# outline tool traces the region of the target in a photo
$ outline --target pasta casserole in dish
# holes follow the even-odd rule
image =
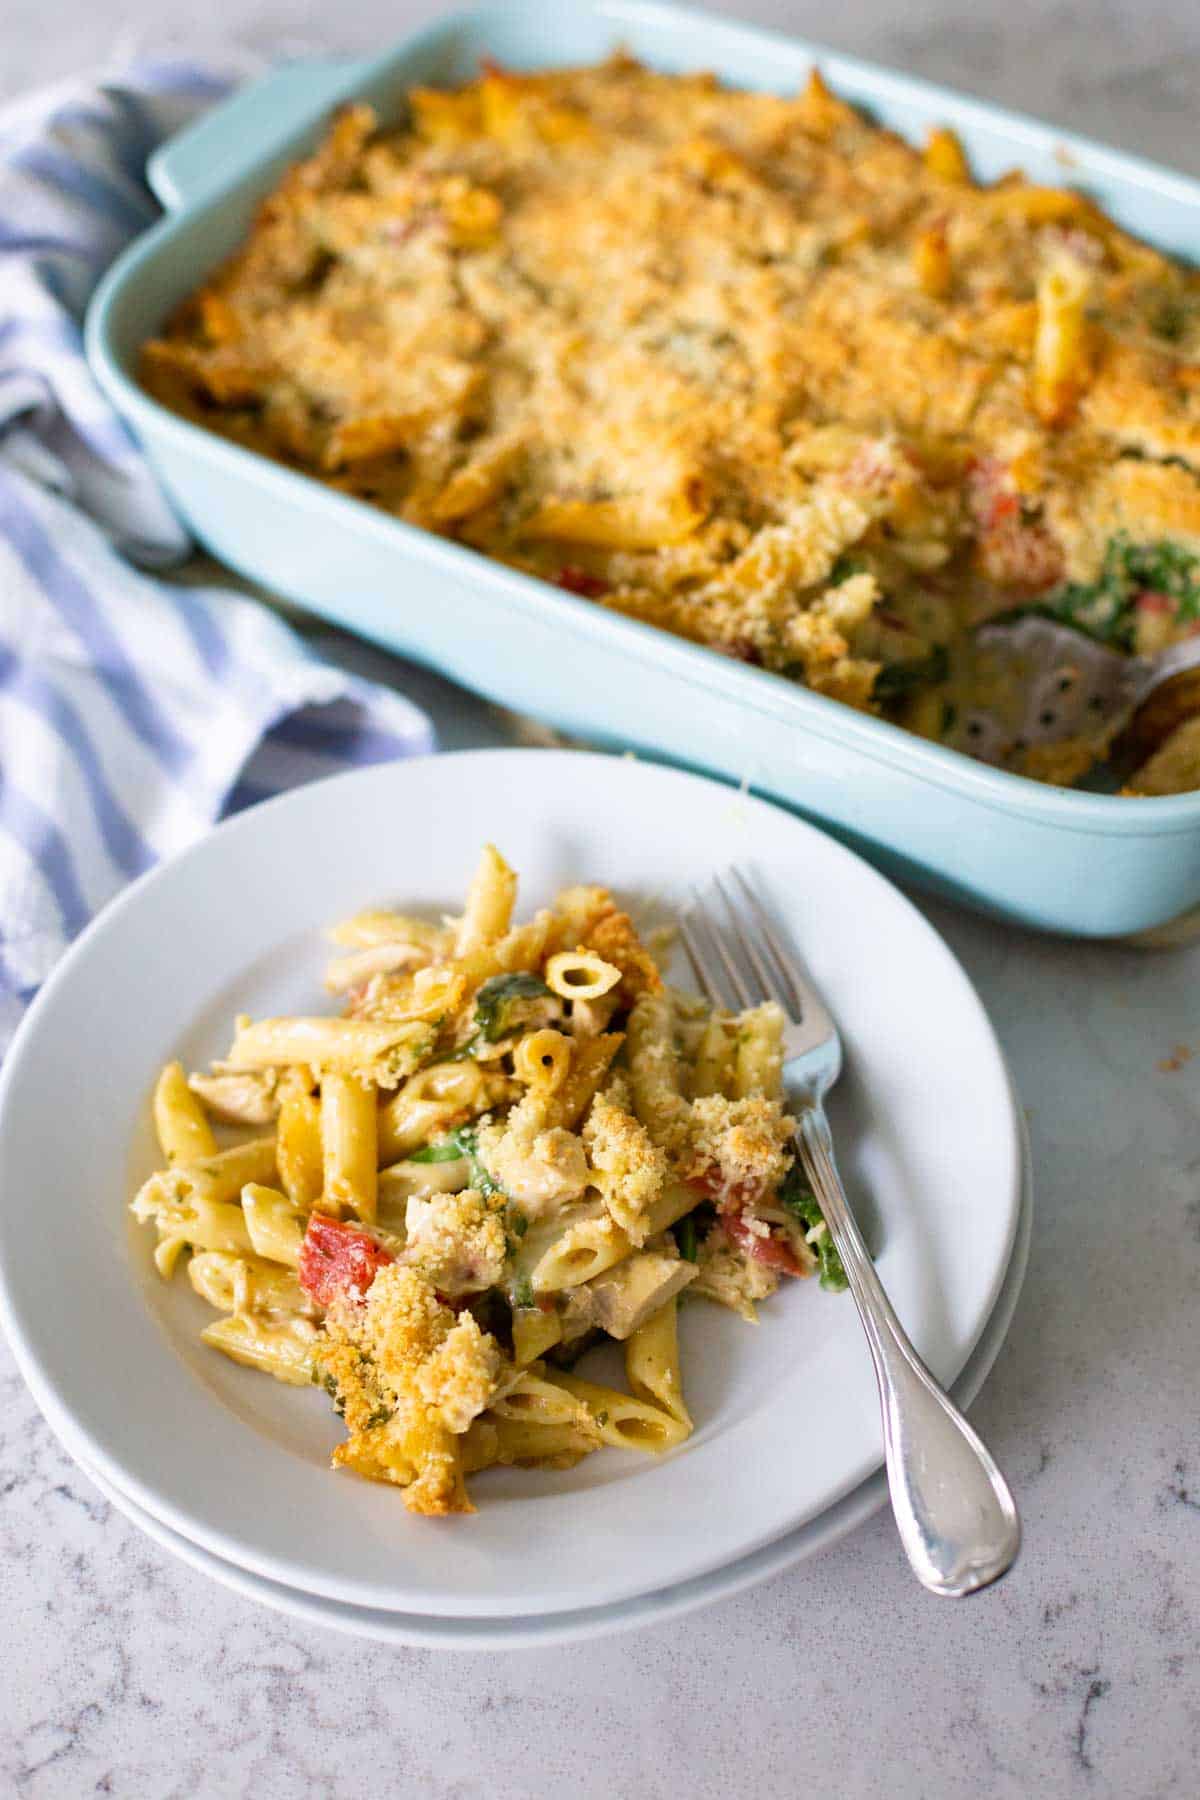
[[[690,1435],[675,1323],[678,1296],[706,1296],[749,1319],[785,1275],[845,1286],[839,1257],[795,1156],[780,1089],[783,1013],[771,1004],[733,1016],[668,988],[630,919],[603,887],[569,887],[525,925],[513,925],[516,876],[490,845],[485,850],[461,917],[438,924],[389,912],[363,913],[336,927],[326,988],[345,997],[342,1015],[239,1021],[227,1060],[188,1079],[179,1063],[167,1065],[154,1092],[155,1125],[168,1165],[142,1185],[132,1211],[156,1227],[158,1273],[169,1279],[183,1255],[192,1287],[223,1315],[202,1333],[211,1347],[288,1383],[324,1385],[347,1424],[334,1464],[400,1487],[413,1512],[471,1512],[464,1477],[494,1464],[567,1467],[603,1444],[662,1453]],[[623,1345],[628,1392],[574,1374],[575,1361],[603,1337]],[[212,1124],[242,1129],[220,1148]]]
[[[793,97],[738,91],[707,75],[658,74],[620,54],[598,65],[521,75],[492,65],[461,89],[413,88],[404,125],[381,131],[367,106],[343,108],[321,146],[264,201],[247,242],[142,350],[141,380],[156,398],[194,421],[401,517],[578,594],[957,747],[969,749],[973,705],[1004,706],[1000,673],[971,639],[979,622],[1036,607],[1125,652],[1157,650],[1200,625],[1200,280],[1119,228],[1083,193],[1010,176],[982,186],[950,130],[914,147],[840,101],[817,74]],[[1130,784],[1135,793],[1200,787],[1200,727],[1171,718],[1163,748]],[[1090,735],[1013,751],[1020,772],[1067,785],[1083,778],[1109,746]]]

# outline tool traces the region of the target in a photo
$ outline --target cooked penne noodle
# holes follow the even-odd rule
[[[745,1011],[737,1019],[737,1044],[734,1088],[738,1097],[757,1095],[776,1100],[781,1095],[782,1048],[784,1021],[782,1010],[773,1002]]]
[[[944,181],[957,184],[968,184],[971,178],[969,165],[959,137],[953,130],[947,127],[937,127],[930,131],[925,148],[925,164],[931,174]]]
[[[1037,285],[1037,327],[1033,356],[1033,397],[1038,414],[1046,423],[1057,424],[1069,417],[1084,384],[1087,372],[1086,310],[1090,279],[1085,265],[1077,259],[1063,256],[1042,272]]]
[[[368,1223],[375,1218],[377,1201],[378,1131],[378,1103],[375,1089],[352,1076],[329,1071],[322,1076],[320,1108],[325,1199],[340,1210],[351,1210]]]
[[[509,1419],[546,1424],[576,1423],[578,1419],[579,1402],[554,1381],[547,1379],[536,1369],[526,1369],[517,1381],[511,1385],[504,1396],[493,1401],[489,1411],[493,1419]]]
[[[413,1195],[433,1192],[460,1193],[470,1185],[470,1168],[466,1158],[454,1158],[445,1162],[425,1163],[401,1161],[380,1169],[377,1176],[377,1197],[379,1214],[399,1212],[402,1219],[404,1204]]]
[[[181,1234],[165,1232],[160,1221],[158,1227],[160,1236],[154,1252],[154,1259],[157,1272],[164,1281],[171,1280],[181,1255],[189,1247],[187,1237]]]
[[[205,1251],[194,1254],[188,1263],[188,1278],[194,1290],[218,1310],[225,1312],[248,1312],[311,1317],[314,1310],[312,1302],[300,1286],[296,1276],[278,1263],[255,1256],[238,1257],[229,1253]]]
[[[485,848],[468,892],[466,908],[459,923],[454,952],[460,958],[504,938],[510,927],[516,891],[516,877],[494,846],[489,844]]]
[[[652,550],[685,541],[703,523],[707,511],[702,483],[697,480],[683,483],[677,491],[653,500],[636,498],[587,501],[568,499],[546,499],[521,525],[521,535],[528,539],[547,539],[611,549]]]
[[[323,1148],[321,1132],[320,1102],[312,1091],[310,1071],[302,1067],[288,1070],[282,1082],[276,1151],[280,1184],[298,1211],[309,1211],[321,1197],[324,1177]]]
[[[152,1179],[164,1193],[182,1197],[202,1195],[210,1201],[223,1202],[238,1199],[246,1182],[268,1182],[274,1177],[276,1166],[276,1148],[274,1138],[262,1138],[249,1141],[191,1163],[180,1164]]]
[[[549,1091],[561,1086],[571,1067],[571,1041],[561,1032],[547,1028],[529,1034],[520,1040],[513,1054],[514,1074],[533,1088]]]
[[[691,1427],[654,1405],[611,1388],[585,1380],[572,1374],[560,1373],[555,1378],[566,1391],[584,1403],[598,1428],[603,1442],[617,1448],[638,1450],[652,1454],[660,1454],[680,1444],[690,1435]]]
[[[181,1064],[173,1060],[164,1067],[156,1085],[153,1102],[155,1126],[162,1153],[171,1164],[193,1163],[216,1154],[217,1146],[202,1103],[190,1089]]]
[[[520,1419],[477,1420],[471,1431],[491,1427],[486,1440],[491,1450],[489,1461],[496,1464],[567,1469],[601,1446],[604,1437],[587,1413],[575,1423],[550,1424]]]
[[[729,1015],[721,1011],[714,1011],[704,1025],[694,1055],[688,1087],[692,1098],[732,1092],[736,1028]]]
[[[529,1278],[535,1294],[549,1294],[580,1286],[631,1254],[633,1245],[627,1236],[603,1208],[596,1210],[586,1207],[562,1213],[556,1222],[560,1228],[554,1242],[545,1250],[531,1270]]]
[[[582,951],[563,951],[550,957],[545,966],[545,979],[552,991],[566,999],[595,1000],[609,993],[621,981],[621,971],[594,953]]]
[[[517,1090],[505,1074],[490,1072],[469,1061],[437,1063],[418,1072],[378,1109],[378,1157],[385,1163],[397,1162],[442,1134],[453,1125],[501,1104]]]
[[[162,1242],[173,1246],[165,1256],[168,1278],[181,1247],[185,1245],[202,1250],[248,1253],[253,1249],[242,1208],[227,1201],[211,1199],[200,1190],[192,1190],[183,1197],[168,1191],[161,1183],[161,1178],[153,1178],[138,1194],[131,1209],[142,1222],[153,1218],[158,1225]]]
[[[621,1034],[606,1033],[601,1035],[579,1040],[573,1046],[570,1067],[564,1080],[558,1084],[547,1098],[545,1118],[546,1127],[554,1126],[571,1129],[578,1125],[602,1085],[622,1042]]]
[[[230,1315],[207,1326],[201,1333],[202,1341],[234,1360],[265,1373],[288,1385],[305,1386],[312,1382],[318,1329],[311,1321],[297,1318],[285,1324],[271,1323],[244,1315]]]
[[[635,1397],[661,1408],[688,1431],[692,1430],[692,1419],[684,1402],[677,1327],[677,1300],[673,1295],[635,1329],[626,1342],[625,1360],[627,1380]]]
[[[235,1067],[260,1068],[300,1064],[337,1072],[358,1074],[391,1088],[413,1072],[432,1047],[432,1037],[424,1024],[408,1022],[395,1023],[313,1017],[246,1022],[238,1031],[227,1060]]]
[[[638,999],[630,1014],[627,1029],[627,1059],[636,1115],[646,1127],[655,1143],[668,1152],[679,1148],[687,1132],[687,1105],[682,1094],[680,1070],[674,1040],[674,1009],[670,993],[656,994],[644,993]]]
[[[517,1367],[524,1367],[537,1360],[562,1339],[562,1323],[557,1311],[547,1311],[533,1305],[532,1307],[514,1307],[512,1317],[513,1359]]]
[[[296,1213],[288,1197],[279,1190],[255,1184],[249,1184],[242,1190],[242,1209],[252,1248],[260,1258],[294,1268],[298,1267],[304,1234]]]

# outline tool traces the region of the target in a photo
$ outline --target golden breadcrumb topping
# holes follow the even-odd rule
[[[491,1176],[531,1219],[553,1211],[582,1194],[590,1178],[583,1144],[576,1134],[561,1127],[538,1129],[545,1112],[540,1096],[531,1095],[516,1106],[505,1124],[484,1127],[479,1134],[479,1153]]]
[[[441,1302],[429,1281],[415,1268],[393,1263],[379,1270],[364,1301],[341,1300],[328,1311],[320,1362],[323,1375],[332,1382],[351,1437],[337,1458],[361,1470],[364,1461],[377,1469],[401,1469],[411,1459],[426,1487],[406,1488],[406,1502],[418,1510],[437,1510],[428,1503],[445,1485],[453,1454],[439,1439],[439,1431],[460,1435],[487,1405],[505,1365],[500,1346],[467,1311],[457,1314]]]
[[[661,993],[662,979],[655,961],[642,942],[628,914],[610,902],[589,924],[580,941],[582,947],[599,955],[603,960],[619,969],[622,977],[618,992],[619,999],[625,1005],[631,1005],[641,993]]]
[[[644,1125],[610,1093],[597,1095],[584,1126],[582,1137],[592,1166],[594,1184],[600,1189],[609,1213],[637,1247],[644,1243],[648,1231],[647,1218],[648,1210],[661,1193],[669,1172],[666,1154],[654,1143]]]
[[[791,1163],[791,1142],[796,1122],[782,1113],[777,1103],[763,1098],[729,1099],[722,1095],[700,1097],[692,1102],[690,1143],[694,1174],[717,1195],[756,1195],[776,1187],[783,1179]]]
[[[403,126],[382,131],[368,106],[343,110],[324,143],[263,202],[246,243],[142,350],[143,383],[174,410],[350,494],[593,600],[964,748],[977,692],[970,626],[1013,607],[1047,603],[1130,649],[1161,629],[1160,598],[1173,636],[1200,614],[1200,277],[1121,231],[1085,194],[1009,176],[977,184],[951,131],[911,145],[838,100],[816,73],[800,94],[742,93],[706,74],[662,75],[620,55],[596,66],[523,74],[494,68],[457,90],[414,89]],[[1112,547],[1172,552],[1174,574],[1161,589],[1141,556],[1110,620]],[[642,961],[624,967],[627,1000],[656,980]],[[614,920],[594,947],[616,962],[617,933]],[[1080,608],[1099,585],[1100,612]]]
[[[507,1249],[503,1221],[496,1208],[473,1189],[456,1194],[413,1195],[407,1202],[405,1218],[406,1234],[405,1261],[411,1263],[440,1293],[451,1295],[478,1292],[500,1283]]]

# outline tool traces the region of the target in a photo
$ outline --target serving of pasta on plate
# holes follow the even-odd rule
[[[168,1063],[154,1088],[154,1123],[166,1163],[134,1197],[133,1215],[157,1229],[156,1268],[168,1280],[185,1261],[190,1286],[221,1315],[201,1335],[211,1348],[289,1384],[323,1386],[347,1426],[333,1465],[398,1486],[413,1513],[473,1512],[465,1478],[494,1464],[565,1469],[603,1445],[662,1454],[690,1435],[676,1324],[679,1301],[703,1296],[750,1319],[786,1275],[845,1285],[836,1251],[795,1157],[781,1089],[782,1014],[772,1006],[729,1014],[666,985],[657,934],[644,938],[606,888],[570,886],[524,924],[514,924],[517,876],[493,846],[485,847],[461,915],[438,923],[389,911],[364,912],[336,926],[325,984],[341,1013],[237,1021],[229,1054],[205,1073]],[[627,1391],[575,1373],[578,1359],[606,1338],[623,1346]]]

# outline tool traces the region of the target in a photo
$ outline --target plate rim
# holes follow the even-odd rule
[[[1021,1178],[1020,1107],[996,1031],[970,976],[940,932],[889,878],[827,831],[772,801],[711,777],[639,757],[629,759],[602,752],[517,747],[430,753],[343,772],[280,794],[218,824],[174,856],[153,867],[101,909],[56,966],[19,1026],[0,1074],[0,1172],[4,1163],[10,1097],[27,1048],[40,1028],[40,1022],[95,941],[156,884],[210,853],[213,842],[255,835],[265,812],[303,811],[311,792],[415,778],[424,765],[466,761],[508,764],[536,756],[578,770],[582,762],[611,775],[616,765],[673,784],[704,788],[785,821],[803,837],[818,838],[834,859],[853,866],[858,877],[886,896],[887,905],[907,918],[966,990],[988,1044],[1005,1075],[1015,1156],[1003,1246],[972,1336],[961,1344],[953,1380],[971,1357],[995,1306],[1011,1256],[1019,1219]],[[413,1611],[411,1600],[369,1601],[346,1598],[347,1582],[330,1576],[302,1587],[293,1574],[294,1556],[256,1550],[249,1556],[233,1557],[229,1532],[197,1518],[184,1527],[185,1510],[127,1470],[69,1405],[59,1401],[54,1386],[19,1323],[5,1255],[0,1254],[0,1319],[21,1373],[44,1415],[65,1409],[87,1447],[83,1459],[103,1473],[150,1515],[214,1555],[282,1585],[321,1594],[338,1604],[376,1606],[392,1613]],[[473,1613],[462,1596],[450,1594],[429,1617],[516,1617],[509,1601],[500,1599]],[[810,1520],[750,1538],[739,1556],[750,1556]],[[723,1564],[720,1552],[698,1560],[678,1581],[699,1580]],[[560,1606],[546,1605],[546,1612],[569,1613],[590,1606],[567,1595]],[[853,1479],[830,1495],[828,1505],[837,1504],[860,1484]],[[612,1601],[593,1604],[616,1604],[636,1599],[636,1580]],[[0,1252],[3,1248],[3,1223],[0,1219]]]

